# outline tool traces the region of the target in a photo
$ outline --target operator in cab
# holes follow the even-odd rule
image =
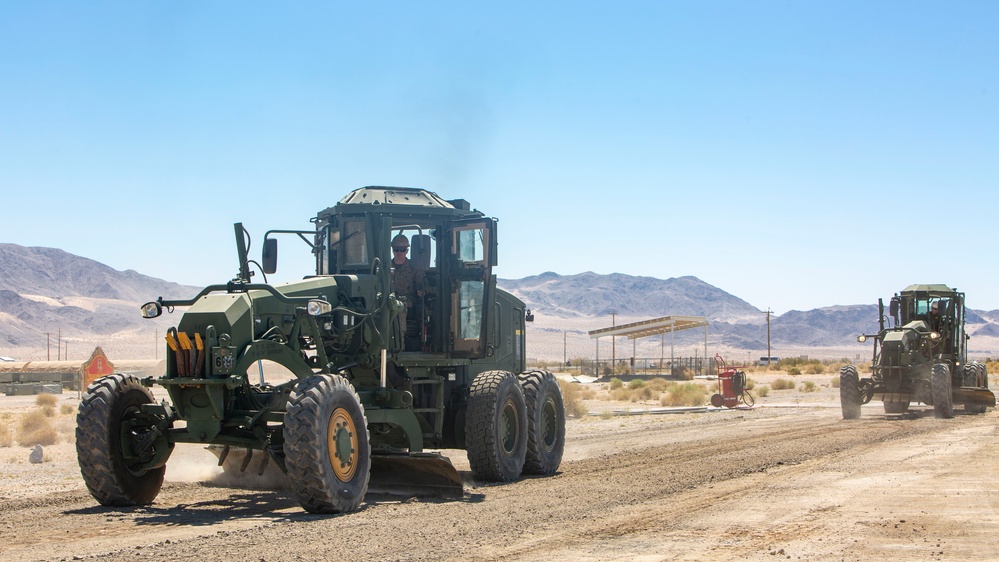
[[[417,272],[412,266],[407,256],[409,249],[409,239],[402,233],[393,238],[391,243],[393,258],[390,265],[391,269],[392,289],[396,297],[405,302],[405,308],[401,319],[401,323],[404,333],[405,349],[413,349],[413,345],[417,332],[417,319],[413,311],[417,295]]]

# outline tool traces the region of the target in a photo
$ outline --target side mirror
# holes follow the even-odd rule
[[[525,319],[526,322],[533,322],[534,320],[534,316],[532,312],[528,309],[526,312]]]
[[[899,302],[897,298],[892,298],[890,302],[889,313],[893,318],[897,318],[899,310]]]
[[[265,274],[272,274],[276,272],[278,251],[277,240],[272,238],[264,239],[262,254],[262,267]]]

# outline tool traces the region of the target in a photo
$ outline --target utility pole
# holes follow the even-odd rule
[[[770,317],[773,311],[768,308],[765,312],[767,324],[767,363],[769,367],[771,360],[771,338],[770,321]]]
[[[50,333],[46,331],[47,343],[47,361],[51,361],[50,350]]]
[[[616,336],[612,334],[612,361],[611,365],[612,377],[616,370]],[[616,327],[616,319],[615,321],[616,314],[616,310],[611,311],[612,319],[612,327]]]
[[[563,366],[564,368],[567,364],[567,353],[566,349],[567,343],[567,333],[564,329],[563,332]]]
[[[58,327],[57,338],[57,361],[60,360],[60,356],[62,348],[61,335],[61,327],[62,326]]]

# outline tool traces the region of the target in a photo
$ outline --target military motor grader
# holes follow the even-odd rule
[[[239,222],[235,226],[239,272],[229,283],[208,286],[190,300],[153,300],[141,308],[147,319],[186,306],[175,328],[168,330],[166,372],[155,379],[114,374],[92,383],[82,400],[77,419],[77,452],[83,478],[92,495],[103,505],[151,504],[160,489],[168,459],[176,442],[208,445],[226,469],[263,471],[269,463],[286,473],[294,495],[308,512],[339,513],[356,509],[369,489],[404,490],[454,497],[463,494],[460,476],[446,457],[427,449],[466,449],[473,477],[487,481],[512,481],[524,474],[552,475],[560,465],[565,437],[564,405],[557,381],[549,371],[525,371],[525,323],[534,319],[521,300],[496,287],[497,223],[461,200],[446,201],[430,191],[410,188],[366,187],[354,191],[312,219],[313,230],[271,230],[264,235],[261,265],[248,259],[249,237]],[[277,235],[297,235],[310,246],[316,262],[315,274],[295,282],[271,286],[265,276],[277,270]],[[390,241],[401,233],[411,240],[411,263],[418,281],[416,295],[397,295],[392,291]],[[276,385],[264,381],[261,362],[276,363],[294,376]],[[170,399],[157,403],[149,389],[155,385],[165,388]],[[251,263],[264,274],[264,283],[251,283]]]
[[[965,295],[942,284],[919,284],[910,286],[890,299],[889,316],[885,316],[884,301],[879,299],[879,332],[873,335],[863,334],[857,337],[859,343],[874,339],[874,348],[870,378],[859,379],[856,366],[844,366],[840,372],[840,393],[843,419],[860,418],[861,406],[876,398],[883,400],[885,414],[903,414],[914,400],[932,406],[936,417],[949,418],[954,416],[953,406],[963,404],[967,413],[979,414],[996,405],[995,395],[988,389],[988,377],[985,365],[975,362],[967,362],[967,335],[965,331]]]

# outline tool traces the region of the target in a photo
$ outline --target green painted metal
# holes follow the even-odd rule
[[[356,391],[365,410],[372,451],[391,459],[401,454],[413,455],[414,463],[437,456],[418,456],[427,448],[464,448],[464,410],[472,378],[487,369],[521,373],[525,366],[525,303],[498,288],[492,270],[497,263],[497,223],[461,200],[449,201],[422,189],[373,186],[357,189],[315,216],[312,230],[275,230],[264,236],[265,268],[276,268],[277,234],[293,234],[306,241],[315,258],[316,270],[300,281],[277,285],[251,282],[242,225],[235,225],[240,276],[228,283],[209,286],[193,299],[155,301],[165,311],[184,310],[175,327],[178,339],[182,333],[192,342],[190,350],[167,348],[166,372],[143,383],[163,386],[169,393],[171,405],[145,407],[162,429],[157,442],[190,442],[263,450],[283,468],[283,417],[289,394],[297,381],[322,373],[344,376]],[[392,290],[390,241],[401,232],[413,241],[412,263],[420,265],[417,295],[396,295]],[[272,384],[258,382],[258,362],[280,365],[294,376],[291,381]],[[329,303],[329,312],[308,314],[309,300]],[[166,462],[160,455],[149,462]]]

